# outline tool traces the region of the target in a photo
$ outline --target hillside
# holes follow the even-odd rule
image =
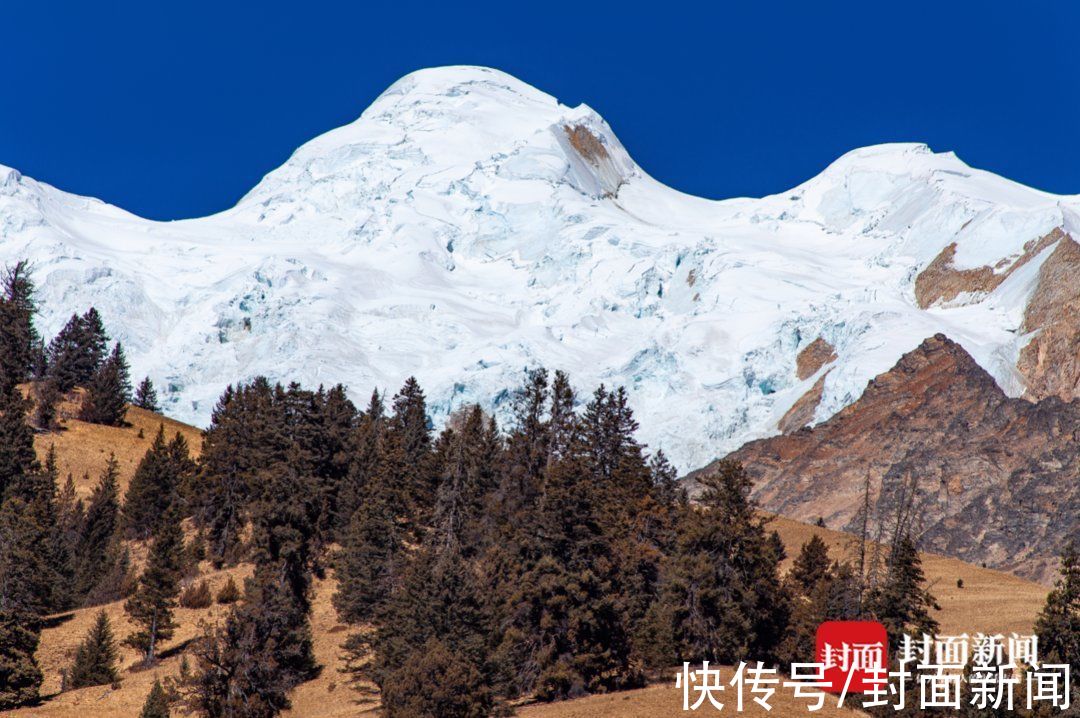
[[[821,518],[831,527],[855,531],[868,485],[873,535],[879,525],[890,523],[898,505],[911,498],[924,548],[980,565],[985,565],[1049,584],[1055,579],[1059,551],[1080,520],[1080,434],[1080,404],[1052,396],[1037,402],[1007,397],[993,380],[957,342],[938,334],[903,356],[895,367],[875,378],[856,402],[821,424],[748,444],[730,455],[744,463],[755,482],[755,494],[765,508],[809,523]]]
[[[392,389],[414,374],[427,389],[437,424],[461,403],[477,401],[503,417],[509,408],[504,388],[517,385],[522,369],[540,365],[567,370],[579,387],[626,385],[649,446],[664,449],[681,470],[694,469],[750,440],[828,418],[860,397],[867,382],[925,339],[941,331],[962,345],[1008,396],[1073,398],[1078,392],[1076,249],[1079,200],[1026,188],[914,143],[856,149],[794,189],[760,199],[702,200],[664,187],[634,162],[606,122],[587,106],[572,107],[503,73],[485,68],[450,67],[418,71],[393,84],[354,122],[307,142],[228,211],[204,218],[165,223],[148,221],[98,201],[69,194],[0,167],[0,261],[30,258],[40,292],[42,333],[51,337],[74,307],[96,306],[124,344],[136,375],[152,377],[169,414],[202,426],[226,384],[264,374],[272,380],[347,384],[359,402],[375,387]],[[810,362],[802,354],[813,346],[823,350]]]
[[[105,686],[57,694],[60,671],[70,664],[74,649],[87,630],[99,608],[81,610],[54,618],[44,633],[38,657],[47,678],[43,693],[48,697],[41,706],[9,713],[20,718],[127,718],[136,714],[155,678],[177,674],[185,644],[198,634],[200,623],[220,618],[224,608],[216,606],[205,610],[178,610],[178,634],[164,648],[164,660],[151,671],[132,670],[137,657],[129,648],[122,651],[123,679],[118,691]],[[926,553],[923,563],[933,590],[943,608],[938,616],[944,633],[1029,631],[1047,591],[1042,586],[1004,574]],[[308,718],[362,715],[374,705],[362,702],[341,673],[340,647],[347,634],[347,627],[339,623],[330,602],[335,583],[332,578],[316,582],[312,616],[316,657],[324,667],[319,677],[299,687],[293,694],[293,708],[287,715]],[[669,685],[660,685],[643,690],[588,698],[564,703],[522,707],[519,714],[536,718],[597,718],[601,717],[681,715],[680,694]],[[134,465],[145,449],[145,440],[137,438],[140,430],[145,434],[162,419],[156,415],[135,411],[129,412],[130,427],[108,430],[122,466]],[[776,517],[771,526],[780,532],[790,556],[815,532],[826,540],[834,557],[844,557],[850,539],[848,535]],[[80,426],[80,422],[67,421],[67,432],[41,437],[39,447],[53,442],[72,467],[80,466],[72,439],[83,433],[100,437],[99,427]],[[201,576],[209,579],[215,593],[231,573],[239,581],[251,571],[246,565],[219,573],[203,563]],[[105,606],[120,637],[130,630],[120,602]],[[778,697],[776,715],[796,715],[790,703]],[[197,431],[174,423],[168,426],[184,431],[196,447]],[[89,460],[98,460],[95,452],[88,452]],[[957,588],[957,579],[963,579],[964,588]]]

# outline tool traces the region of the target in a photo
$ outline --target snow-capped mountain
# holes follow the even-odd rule
[[[541,365],[568,370],[578,388],[626,384],[650,447],[664,449],[682,469],[694,468],[750,439],[777,433],[779,422],[800,399],[804,416],[821,422],[858,398],[869,380],[936,332],[960,343],[1009,395],[1029,394],[1047,365],[1042,352],[1026,363],[1021,353],[1042,330],[1027,311],[1047,258],[1080,227],[1080,198],[1050,195],[1016,184],[919,145],[885,145],[853,151],[804,184],[772,197],[714,202],[685,195],[656,182],[635,164],[603,119],[586,106],[571,108],[502,72],[469,66],[422,70],[394,83],[357,121],[308,142],[229,210],[210,217],[165,223],[145,220],[102,202],[68,194],[0,166],[0,261],[31,258],[40,290],[41,328],[50,337],[73,312],[94,304],[128,352],[134,375],[153,378],[170,415],[204,425],[224,385],[259,375],[311,384],[344,382],[360,402],[373,387],[394,391],[410,373],[425,387],[436,421],[464,402],[477,401],[504,413],[525,369]],[[828,351],[806,368],[798,357],[818,338]]]

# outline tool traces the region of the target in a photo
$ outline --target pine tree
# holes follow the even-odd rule
[[[791,571],[791,577],[805,594],[811,594],[821,582],[829,579],[830,563],[828,548],[824,541],[815,533],[811,539],[804,543],[793,563]]]
[[[36,310],[34,299],[34,286],[29,276],[31,266],[25,261],[19,261],[15,265],[6,267],[0,277],[0,392],[7,393],[28,379],[36,363],[39,338],[32,321]]]
[[[218,567],[238,560],[242,549],[241,539],[243,527],[249,517],[257,486],[257,474],[271,464],[284,460],[288,443],[283,433],[283,421],[278,420],[278,410],[274,405],[272,388],[261,376],[246,386],[226,388],[213,413],[210,426],[205,433],[199,465],[199,491],[189,496],[188,501],[194,511],[199,525],[205,529],[210,560]]]
[[[170,714],[170,706],[167,694],[160,681],[156,679],[148,695],[140,714],[140,718],[169,718]]]
[[[393,400],[393,415],[390,419],[387,454],[395,456],[391,463],[396,478],[395,483],[400,488],[402,509],[417,523],[422,521],[434,504],[437,476],[434,470],[431,451],[432,447],[431,433],[424,394],[415,378],[409,377]]]
[[[925,586],[926,582],[919,555],[913,540],[909,535],[901,535],[891,549],[886,564],[886,574],[882,583],[873,590],[868,599],[870,610],[885,627],[889,638],[890,645],[898,645],[905,633],[917,638],[923,634],[935,635],[939,626],[929,612],[937,608],[935,600]]]
[[[193,678],[196,711],[211,718],[242,716],[246,718],[270,718],[289,706],[287,692],[313,675],[317,667],[314,657],[309,619],[311,569],[314,558],[312,550],[317,531],[318,500],[310,491],[310,478],[300,475],[293,462],[281,462],[264,472],[266,487],[254,509],[252,558],[257,563],[253,577],[247,582],[245,602],[231,611],[222,628],[209,630],[198,650],[199,670]]]
[[[87,599],[110,571],[110,566],[118,557],[113,547],[119,524],[120,512],[118,493],[119,466],[115,456],[110,455],[105,470],[91,494],[80,532],[73,592],[77,601]]]
[[[352,518],[369,489],[369,485],[378,471],[385,424],[383,401],[378,391],[374,391],[367,408],[360,416],[352,436],[348,470],[341,489],[334,521],[338,540],[344,542]]]
[[[738,661],[748,656],[767,661],[775,657],[788,624],[789,600],[779,580],[778,568],[782,555],[778,539],[765,533],[764,520],[757,516],[755,503],[749,499],[751,484],[741,465],[731,461],[723,461],[714,474],[701,478],[707,489],[700,498],[704,510],[689,512],[680,527],[676,548],[667,563],[661,597],[663,612],[672,620],[671,633],[676,653],[668,659],[698,661],[706,658],[720,662]]]
[[[87,386],[105,360],[108,340],[101,318],[95,309],[91,308],[83,316],[73,315],[62,329],[50,343],[47,352],[47,377],[54,381],[60,393],[67,393],[77,386]]]
[[[104,611],[99,611],[92,628],[77,649],[74,662],[69,674],[70,688],[77,689],[91,686],[112,684],[120,680],[116,665],[118,653],[108,616]]]
[[[442,641],[433,638],[413,652],[401,667],[390,676],[381,695],[381,702],[386,718],[484,718],[493,715],[495,701],[491,689],[480,670],[466,659],[448,648]]]
[[[15,387],[8,391],[0,394],[0,500],[5,496],[11,485],[19,478],[37,469],[37,459],[33,444],[33,433],[26,421],[26,413],[27,403]]]
[[[401,554],[402,546],[389,504],[382,492],[370,487],[372,495],[362,502],[354,514],[335,562],[338,589],[332,600],[341,620],[350,623],[358,623],[373,619],[377,609],[388,597],[393,586],[394,568]]]
[[[1075,542],[1069,542],[1061,553],[1060,575],[1036,621],[1034,632],[1037,636],[1040,659],[1043,664],[1070,665],[1075,672],[1080,663],[1080,555]],[[1080,705],[1080,683],[1074,675],[1071,686],[1071,702],[1075,705]]]
[[[80,322],[80,336],[79,343],[84,357],[84,364],[79,377],[81,383],[89,380],[97,369],[106,360],[107,356],[109,337],[105,331],[103,319],[94,307],[90,307],[83,315]]]
[[[140,383],[136,390],[133,402],[134,406],[151,412],[160,413],[160,408],[156,391],[149,377],[145,377]]]
[[[40,625],[33,620],[29,620],[19,612],[0,607],[0,712],[37,701],[43,677],[34,656],[40,640]]]
[[[374,650],[374,660],[361,671],[384,690],[390,689],[396,673],[406,665],[415,652],[431,639],[438,638],[447,648],[486,678],[485,683],[490,685],[494,669],[489,653],[489,619],[483,594],[475,575],[456,547],[426,545],[410,564],[401,582],[379,612],[379,625],[374,635],[361,634],[353,638],[348,645],[358,657],[366,647]]]
[[[60,399],[60,394],[54,381],[46,378],[35,383],[33,387],[34,402],[33,423],[38,430],[50,432],[59,428],[57,405]]]
[[[127,362],[121,345],[117,343],[109,357],[104,361],[94,374],[89,383],[79,417],[84,421],[112,426],[123,426],[127,403],[130,399],[131,391]]]
[[[153,663],[159,643],[172,637],[174,629],[173,612],[179,592],[179,585],[182,569],[184,541],[177,510],[174,504],[168,509],[153,538],[146,567],[139,579],[138,587],[135,593],[124,605],[125,612],[140,629],[125,639],[125,643],[142,652],[146,666]]]
[[[150,447],[141,460],[132,478],[124,501],[123,512],[125,531],[130,538],[145,539],[151,535],[163,517],[169,505],[178,499],[180,487],[194,470],[194,465],[187,452],[186,440],[178,433],[171,443],[166,442],[163,424],[159,424],[159,429]]]

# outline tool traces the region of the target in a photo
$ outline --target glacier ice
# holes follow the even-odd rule
[[[159,385],[167,414],[203,425],[225,384],[263,374],[274,380],[347,385],[360,403],[374,386],[392,392],[411,374],[426,388],[436,422],[460,404],[477,400],[505,417],[507,389],[519,384],[526,369],[540,365],[567,370],[583,392],[601,383],[627,385],[649,447],[663,448],[682,470],[694,468],[748,440],[775,433],[778,418],[820,377],[795,378],[795,355],[818,336],[832,343],[839,358],[828,373],[816,419],[823,420],[859,397],[868,380],[939,330],[960,342],[1012,395],[1022,391],[1014,361],[1025,339],[1018,331],[1038,262],[1019,270],[989,296],[970,296],[923,311],[914,301],[913,279],[946,245],[957,242],[956,267],[997,266],[1020,255],[1025,243],[1061,226],[1075,230],[1079,200],[1039,192],[967,166],[952,154],[936,154],[924,145],[885,145],[852,151],[803,185],[771,197],[712,201],[684,195],[653,180],[631,158],[604,120],[586,106],[571,108],[506,74],[486,68],[450,67],[415,72],[394,84],[354,122],[309,141],[225,213],[174,222],[148,221],[93,199],[71,195],[0,166],[0,261],[31,258],[39,285],[43,334],[55,333],[71,313],[94,304],[128,352],[135,376],[149,375]]]

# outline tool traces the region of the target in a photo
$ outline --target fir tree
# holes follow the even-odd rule
[[[489,653],[489,622],[484,599],[475,575],[456,547],[439,547],[428,545],[410,563],[402,581],[379,612],[379,626],[374,635],[360,634],[348,643],[355,656],[361,655],[364,647],[374,649],[374,661],[361,671],[384,690],[390,689],[396,675],[429,640],[437,638],[452,652],[485,677],[485,683],[490,686],[494,668]]]
[[[108,337],[105,332],[101,318],[96,309],[92,308],[82,316],[73,315],[62,329],[50,343],[47,352],[48,378],[54,382],[61,393],[65,393],[77,386],[87,386],[106,358]]]
[[[155,680],[141,711],[140,718],[169,718],[170,714],[170,705],[168,697],[164,688],[159,680]]]
[[[121,344],[117,343],[109,357],[104,361],[91,378],[83,402],[79,417],[84,421],[112,426],[123,426],[127,403],[130,399],[131,391],[127,364]]]
[[[352,436],[348,469],[341,489],[334,519],[338,540],[344,542],[352,518],[369,489],[370,484],[378,471],[385,424],[383,401],[378,391],[374,391],[367,408],[360,416]]]
[[[36,310],[34,299],[34,286],[29,276],[30,268],[26,261],[19,261],[15,265],[6,267],[0,277],[0,392],[7,393],[28,379],[37,361],[37,350],[39,338],[32,321]]]
[[[1039,657],[1043,664],[1070,665],[1075,672],[1080,663],[1080,555],[1075,542],[1069,542],[1061,553],[1060,575],[1036,621],[1034,632],[1038,638]],[[1071,704],[1080,705],[1080,682],[1073,675],[1071,687]]]
[[[34,403],[33,421],[34,427],[41,431],[51,432],[59,428],[57,405],[60,399],[60,394],[54,381],[47,378],[35,383],[33,387]]]
[[[418,650],[413,652],[400,669],[394,672],[386,683],[386,689],[380,694],[384,714],[389,718],[485,718],[493,714],[495,702],[491,690],[480,670],[465,658],[451,650],[440,640],[432,638]]]
[[[194,471],[194,464],[188,455],[186,442],[179,433],[170,444],[166,441],[163,424],[159,424],[159,429],[150,447],[141,460],[132,478],[124,501],[123,512],[125,530],[130,538],[145,539],[151,535],[163,517],[169,505],[178,499],[179,490],[188,475]]]
[[[377,609],[388,597],[393,586],[394,568],[403,549],[389,504],[382,491],[369,487],[373,494],[361,504],[354,514],[335,563],[338,589],[332,600],[341,620],[350,623],[358,623],[373,619]]]
[[[226,388],[213,413],[210,426],[205,433],[200,461],[198,484],[201,490],[188,497],[200,526],[205,529],[210,560],[218,567],[238,560],[242,549],[241,539],[243,527],[249,517],[257,483],[256,475],[271,464],[284,460],[288,444],[274,404],[272,388],[261,376],[246,386]]]
[[[794,560],[791,571],[791,577],[805,594],[811,594],[821,582],[829,579],[830,563],[828,548],[824,541],[815,533],[801,548],[799,554]]]
[[[133,405],[144,410],[156,413],[160,413],[160,408],[156,391],[149,377],[145,377],[140,383],[137,388],[134,396]]]
[[[13,483],[19,478],[37,469],[37,459],[33,444],[33,433],[26,421],[27,403],[15,387],[8,391],[0,393],[0,501],[4,497]]]
[[[426,402],[423,392],[415,378],[409,377],[393,400],[393,415],[390,421],[387,453],[393,456],[390,463],[395,477],[394,482],[399,488],[401,509],[416,522],[422,521],[434,503],[437,479],[432,462],[431,450],[432,446],[430,425],[426,410]]]
[[[680,528],[676,549],[667,564],[661,598],[666,615],[672,620],[671,633],[676,652],[670,659],[697,661],[706,658],[720,662],[734,662],[751,655],[763,661],[774,658],[787,627],[789,600],[777,575],[782,554],[776,540],[766,534],[763,520],[757,516],[755,504],[749,499],[750,481],[740,464],[724,460],[714,474],[701,478],[707,489],[700,499],[704,510],[689,512]]]
[[[139,579],[138,587],[135,593],[124,605],[125,611],[139,629],[125,639],[125,643],[140,651],[144,657],[144,664],[149,665],[154,661],[159,643],[172,637],[174,629],[173,612],[179,592],[179,585],[182,569],[184,541],[178,513],[174,504],[166,513],[152,541],[146,567]]]
[[[316,669],[309,621],[312,550],[317,530],[318,499],[310,492],[310,480],[300,475],[291,463],[282,462],[271,467],[264,476],[267,486],[254,510],[253,553],[256,569],[246,588],[246,601],[230,613],[222,628],[209,630],[198,651],[199,671],[194,678],[196,711],[207,717],[242,716],[253,718],[270,718],[289,706],[287,692],[313,675]]]
[[[74,662],[69,674],[70,688],[77,689],[91,686],[112,684],[120,680],[116,665],[118,653],[108,616],[104,611],[100,611],[91,630],[77,649]]]
[[[34,656],[40,640],[40,625],[33,620],[28,621],[26,617],[18,612],[0,607],[0,712],[36,701],[39,696],[39,692],[43,677]]]
[[[902,534],[891,548],[886,564],[886,574],[882,583],[871,592],[868,602],[871,611],[885,627],[888,634],[890,645],[898,645],[905,633],[917,638],[923,634],[936,635],[938,623],[929,612],[937,608],[935,600],[925,586],[926,581],[917,549],[910,536]]]
[[[118,557],[113,547],[118,528],[120,512],[118,493],[119,466],[115,456],[110,455],[105,470],[91,494],[82,523],[78,545],[73,595],[85,601],[110,571],[110,566]]]

